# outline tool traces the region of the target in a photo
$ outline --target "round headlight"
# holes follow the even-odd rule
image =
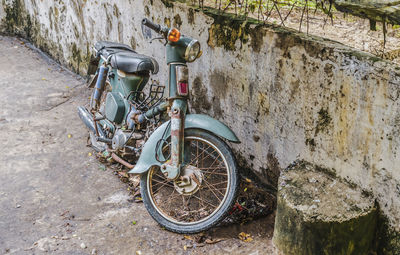
[[[196,40],[192,40],[187,47],[185,53],[185,57],[184,57],[187,62],[192,62],[196,59],[200,52],[200,43]]]

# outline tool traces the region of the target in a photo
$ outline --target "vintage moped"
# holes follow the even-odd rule
[[[226,140],[235,143],[241,142],[231,129],[221,122],[204,114],[191,114],[188,107],[189,94],[188,70],[187,63],[193,62],[201,56],[200,44],[197,40],[183,35],[175,28],[168,28],[154,23],[147,19],[142,19],[142,29],[150,29],[161,35],[165,41],[168,72],[167,94],[164,98],[164,86],[153,83],[145,94],[145,86],[150,78],[150,71],[153,75],[158,72],[158,64],[154,59],[137,53],[128,45],[103,41],[97,42],[94,46],[98,62],[97,70],[89,86],[94,88],[89,104],[78,108],[79,116],[88,128],[91,145],[98,151],[110,155],[113,159],[129,168],[129,173],[141,175],[140,182],[142,199],[148,212],[157,222],[168,230],[180,233],[196,233],[210,228],[222,220],[227,214],[235,201],[238,185],[238,170],[234,155]]]

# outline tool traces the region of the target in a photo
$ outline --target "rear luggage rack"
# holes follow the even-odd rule
[[[153,83],[152,83],[149,90],[148,96],[146,98],[146,94],[142,91],[133,91],[128,95],[127,99],[131,101],[138,110],[145,112],[146,111],[160,103],[163,98],[164,94],[165,86]]]

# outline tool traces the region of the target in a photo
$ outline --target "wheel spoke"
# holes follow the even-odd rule
[[[205,150],[203,148],[203,150],[200,154],[200,156],[197,151],[197,155],[196,158],[192,160],[189,164],[191,164],[197,160],[197,159],[201,157],[202,161],[201,159],[201,162],[204,162],[204,159],[208,158],[211,154],[212,153],[209,153]],[[203,157],[204,153],[205,153],[209,154],[205,157]],[[199,167],[198,163],[197,162],[196,166]]]
[[[213,190],[215,190],[219,192],[223,197],[225,195],[218,190],[212,188],[206,180],[203,180],[203,182],[207,185],[205,186],[209,187],[209,189],[216,197],[219,201],[220,203],[221,201],[221,199],[215,194]]]
[[[217,175],[222,175],[227,176],[227,174],[225,173],[218,173],[206,171],[202,171],[202,173],[208,174],[212,175],[210,174]]]
[[[197,198],[197,199],[206,203],[214,207],[218,207],[215,205],[214,205],[211,203],[198,197],[195,195],[192,196],[196,198]]]
[[[154,194],[155,194],[165,186],[166,186],[170,187],[175,188],[175,187],[167,182],[163,182],[165,183],[158,183],[155,185],[161,185],[155,192],[154,190]],[[155,186],[154,184],[153,186]]]

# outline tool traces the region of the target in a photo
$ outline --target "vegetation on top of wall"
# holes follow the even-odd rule
[[[301,42],[304,44],[306,51],[312,56],[325,58],[324,54],[332,55],[332,52],[327,52],[326,47],[331,45],[332,49],[335,48],[344,54],[355,57],[360,60],[370,61],[374,63],[378,61],[389,62],[379,57],[369,53],[355,50],[340,43],[332,40],[316,36],[305,34],[290,28],[280,26],[274,24],[264,23],[256,19],[242,15],[236,15],[232,13],[222,12],[217,9],[211,7],[195,8],[196,11],[201,11],[215,20],[209,29],[209,34],[208,45],[211,47],[222,47],[226,50],[232,51],[237,50],[237,40],[240,40],[239,49],[245,44],[250,42],[250,45],[255,52],[259,52],[263,42],[263,38],[266,34],[266,28],[272,30],[281,38],[277,44],[282,50],[286,50],[291,47],[296,45]]]
[[[339,20],[354,26],[356,31],[365,32],[362,23],[349,16],[358,16],[370,20],[370,29],[376,31],[382,31],[383,41],[381,44],[379,37],[367,50],[376,55],[392,61],[400,57],[400,49],[397,49],[396,43],[391,40],[396,34],[400,33],[399,27],[400,17],[400,4],[398,1],[388,0],[384,1],[378,0],[367,0],[363,1],[351,0],[248,0],[201,0],[199,1],[186,1],[187,4],[195,6],[202,10],[211,7],[215,9],[220,13],[231,13],[238,17],[255,19],[263,23],[270,22],[284,27],[288,26],[294,28],[297,26],[299,31],[306,29],[306,32],[321,34],[320,27],[314,23],[322,19],[321,26],[325,26],[329,21],[333,27],[334,20]],[[342,41],[352,41],[340,32],[334,34],[339,36]],[[186,2],[183,0],[161,0],[171,2]],[[382,25],[377,25],[378,21]],[[389,35],[390,39],[386,39]]]

